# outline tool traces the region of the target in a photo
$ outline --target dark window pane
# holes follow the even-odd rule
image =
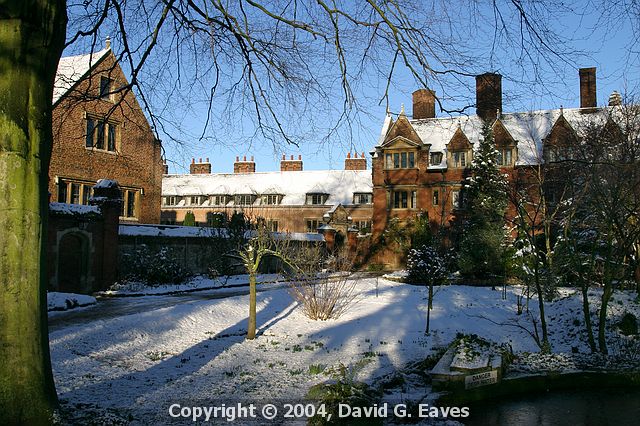
[[[66,203],[67,201],[67,182],[61,181],[58,184],[58,202],[62,203]]]
[[[130,217],[134,217],[135,215],[135,192],[133,191],[126,191],[128,192],[127,205],[127,216]]]
[[[399,153],[394,153],[394,168],[399,168],[400,166],[400,158]]]
[[[116,126],[113,124],[109,124],[108,127],[108,144],[107,149],[110,151],[115,151],[116,149]]]
[[[402,152],[401,155],[401,168],[407,168],[407,154],[406,152]]]
[[[413,152],[409,152],[408,155],[409,160],[408,163],[409,163],[408,166],[410,168],[414,168],[415,166],[415,153]]]
[[[87,127],[86,140],[85,145],[86,143],[86,147],[93,147],[94,145],[94,135],[95,123],[93,119],[87,119]]]
[[[95,142],[95,147],[99,149],[104,149],[104,138],[105,128],[104,130],[105,123],[103,122],[98,122],[97,125],[97,134]]]
[[[109,98],[111,90],[111,88],[112,80],[106,77],[101,77],[100,84],[100,97],[103,98]]]

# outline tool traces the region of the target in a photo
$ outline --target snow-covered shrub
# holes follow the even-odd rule
[[[419,284],[440,284],[447,278],[447,269],[445,261],[435,248],[425,245],[418,248],[410,249],[408,254],[407,263],[407,269],[408,271],[407,278],[409,282]]]
[[[142,245],[133,252],[135,253],[123,255],[123,267],[124,275],[123,279],[127,281],[140,281],[150,285],[156,285],[183,282],[189,275],[188,271],[181,266],[172,254],[170,249],[166,247],[162,247],[157,250],[152,250],[147,245]]]
[[[296,260],[295,270],[290,277],[290,295],[301,304],[303,313],[309,318],[315,320],[325,320],[338,318],[350,307],[356,298],[355,290],[356,280],[350,280],[352,265],[351,259],[344,253],[338,253],[327,258],[324,258],[321,247],[308,247],[300,249]],[[320,271],[321,265],[325,267]]]

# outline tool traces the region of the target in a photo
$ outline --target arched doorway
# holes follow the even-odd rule
[[[87,277],[88,243],[86,237],[79,233],[75,232],[63,235],[58,244],[58,266],[57,270],[58,282],[58,291],[72,293],[87,293],[91,291],[88,287]]]

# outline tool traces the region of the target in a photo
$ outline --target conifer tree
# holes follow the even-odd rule
[[[463,275],[479,278],[485,278],[493,276],[502,276],[504,272],[504,241],[505,237],[504,222],[504,216],[507,205],[507,183],[505,177],[500,171],[497,161],[498,152],[495,147],[493,132],[490,123],[485,123],[482,130],[482,139],[478,150],[474,155],[471,171],[473,175],[468,178],[463,189],[468,213],[459,254],[459,266]]]

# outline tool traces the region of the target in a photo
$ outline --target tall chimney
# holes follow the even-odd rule
[[[355,153],[352,159],[350,151],[345,159],[345,170],[366,170],[367,165],[365,156],[363,152],[361,157],[358,157],[358,152]]]
[[[234,173],[255,173],[256,165],[254,161],[254,157],[251,156],[249,161],[247,161],[247,157],[245,155],[241,161],[238,155],[234,164]]]
[[[204,163],[200,157],[198,162],[197,163],[193,157],[192,162],[190,165],[190,174],[210,174],[211,172],[211,165],[208,158],[207,157]]]
[[[597,108],[596,89],[596,70],[595,66],[590,68],[583,68],[579,69],[580,85],[580,108]]]
[[[422,119],[435,118],[435,92],[427,88],[425,89],[420,89],[413,92],[413,119]]]
[[[477,115],[485,121],[494,120],[497,118],[498,110],[502,111],[502,86],[501,82],[502,76],[496,73],[487,73],[476,76],[476,107]]]
[[[297,160],[294,160],[294,156],[291,154],[289,161],[284,154],[281,163],[281,171],[303,171],[303,164],[302,159],[300,154]]]

